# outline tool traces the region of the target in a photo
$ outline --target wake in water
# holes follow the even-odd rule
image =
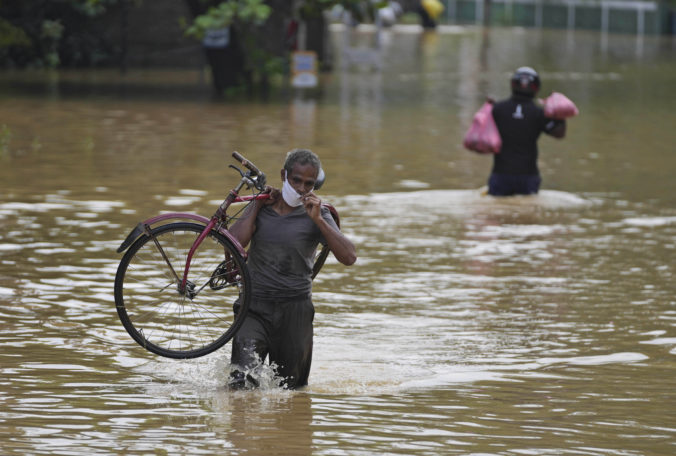
[[[517,212],[544,209],[573,209],[586,207],[592,205],[594,201],[586,199],[575,194],[556,190],[542,190],[539,194],[507,197],[495,197],[487,194],[485,187],[479,189],[465,190],[424,190],[403,192],[378,193],[367,195],[351,195],[340,199],[335,203],[339,208],[362,210],[367,206],[369,215],[396,214],[406,215],[423,213],[432,214],[441,213],[463,218],[484,213]]]

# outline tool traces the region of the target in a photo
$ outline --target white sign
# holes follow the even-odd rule
[[[297,51],[292,54],[292,86],[299,88],[307,88],[316,87],[318,83],[317,70],[317,57],[315,52],[311,51]]]
[[[207,48],[216,49],[222,49],[227,47],[229,43],[230,36],[229,32],[229,28],[224,28],[207,30],[203,39],[203,46]]]

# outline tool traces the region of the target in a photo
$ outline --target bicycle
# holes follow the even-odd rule
[[[248,171],[229,165],[241,175],[239,183],[232,189],[211,218],[191,213],[165,213],[142,221],[131,231],[116,251],[124,254],[117,269],[114,286],[115,303],[119,319],[130,336],[146,350],[161,356],[178,359],[195,358],[209,354],[225,345],[234,335],[244,321],[251,299],[251,281],[246,263],[247,252],[228,230],[228,226],[247,206],[230,216],[225,213],[233,203],[248,203],[269,198],[266,188],[266,175],[236,151],[232,156]],[[313,280],[322,267],[329,253],[328,246],[322,246],[315,258],[312,275]],[[330,211],[338,226],[339,215],[332,205],[323,203]],[[238,311],[234,312],[227,302],[238,303]],[[239,195],[244,187],[252,191],[250,195]],[[323,171],[315,187],[319,188],[323,182]]]

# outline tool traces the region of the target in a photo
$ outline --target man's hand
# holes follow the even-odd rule
[[[352,242],[340,232],[338,228],[334,227],[321,217],[321,200],[314,193],[310,192],[302,197],[303,204],[309,217],[313,220],[320,230],[326,242],[334,256],[339,262],[345,265],[351,265],[357,260],[356,250]]]
[[[280,190],[277,189],[269,186],[266,186],[266,188],[263,193],[267,193],[270,195],[268,199],[264,200],[264,205],[270,205],[274,204],[281,198],[281,194]]]
[[[302,197],[302,201],[307,213],[310,217],[316,224],[321,218],[321,201],[313,192],[309,192]]]

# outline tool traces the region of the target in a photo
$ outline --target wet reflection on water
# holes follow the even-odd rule
[[[3,91],[0,118],[12,133],[0,156],[0,326],[0,403],[0,442],[4,454],[216,453],[247,454],[603,454],[624,455],[671,454],[675,435],[673,358],[676,353],[674,259],[676,233],[673,93],[670,82],[676,72],[669,48],[645,38],[642,55],[625,52],[627,37],[610,37],[605,51],[594,34],[575,34],[576,45],[567,52],[566,32],[495,30],[488,40],[473,29],[454,29],[452,34],[422,35],[404,32],[389,35],[385,71],[328,75],[321,97],[284,97],[268,103],[212,103],[207,100],[137,100],[96,93],[85,96],[35,97]],[[225,166],[229,152],[237,148],[275,177],[284,150],[305,144],[319,152],[330,177],[321,194],[339,209],[343,228],[356,243],[361,257],[350,269],[330,260],[315,282],[316,325],[315,352],[309,388],[301,393],[275,389],[234,393],[224,390],[229,348],[191,362],[160,359],[134,344],[116,318],[111,286],[120,257],[114,251],[136,222],[163,210],[211,213],[233,181]],[[481,195],[490,160],[461,150],[460,139],[484,93],[504,94],[505,78],[523,52],[542,67],[546,87],[568,93],[584,114],[571,121],[566,141],[541,140],[544,189],[537,197],[497,199]]]

